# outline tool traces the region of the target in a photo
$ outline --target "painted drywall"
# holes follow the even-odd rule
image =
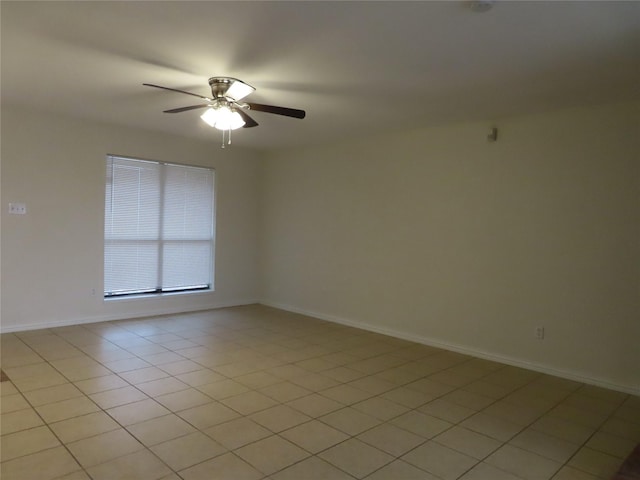
[[[3,331],[10,331],[111,319],[170,313],[255,302],[257,298],[257,235],[259,156],[256,152],[236,147],[221,150],[218,137],[213,130],[211,143],[71,119],[40,112],[2,108],[1,273],[3,286],[0,323]],[[212,167],[216,170],[217,222],[215,292],[136,299],[104,301],[102,297],[103,281],[103,256],[105,157],[107,153],[164,161]],[[27,215],[8,215],[9,202],[21,202],[27,205]]]
[[[261,241],[263,303],[435,344],[637,393],[640,386],[640,300],[639,145],[640,103],[571,110],[500,120],[498,142],[491,143],[485,138],[492,123],[478,123],[423,129],[336,145],[271,153],[264,165],[262,186]],[[545,338],[539,341],[533,334],[537,326],[545,327]]]

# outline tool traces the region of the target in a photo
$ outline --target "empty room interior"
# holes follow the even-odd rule
[[[401,2],[0,2],[1,40],[0,475],[3,479],[258,480],[631,480],[640,473],[640,2],[539,2],[495,1]]]

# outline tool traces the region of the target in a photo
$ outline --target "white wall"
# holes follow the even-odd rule
[[[220,150],[217,135],[210,143],[64,118],[41,112],[18,111],[2,108],[1,261],[2,292],[1,323],[3,331],[193,310],[254,302],[258,298],[257,269],[257,235],[259,154],[236,147]],[[158,298],[103,301],[101,292],[103,288],[103,254],[105,157],[107,153],[212,167],[216,169],[217,193],[216,292],[169,296]],[[27,216],[7,215],[9,202],[24,202],[27,206]]]
[[[361,141],[271,154],[264,167],[261,253],[264,303],[465,351],[629,391],[640,392],[640,241],[640,175],[639,144],[640,104],[569,110],[499,121],[499,142],[487,143],[486,136],[490,123],[457,125],[382,136]],[[536,325],[547,329],[544,341],[533,338]]]

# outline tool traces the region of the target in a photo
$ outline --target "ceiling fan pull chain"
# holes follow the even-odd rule
[[[229,129],[228,132],[228,145],[231,145],[231,129]]]
[[[221,148],[224,149],[225,147],[225,130],[222,130],[222,141]]]

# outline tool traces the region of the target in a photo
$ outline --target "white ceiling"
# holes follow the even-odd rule
[[[89,119],[220,141],[220,132],[203,124],[197,111],[165,115],[161,110],[200,103],[192,97],[141,86],[145,82],[211,95],[206,79],[212,76],[237,76],[258,89],[246,100],[307,110],[307,119],[299,120],[253,111],[252,115],[261,126],[234,132],[234,144],[257,148],[273,148],[325,143],[353,136],[466,120],[494,120],[504,116],[570,106],[640,98],[640,2],[497,2],[488,13],[474,13],[465,1],[433,2],[237,2],[0,2],[1,29],[1,103],[44,109]]]

